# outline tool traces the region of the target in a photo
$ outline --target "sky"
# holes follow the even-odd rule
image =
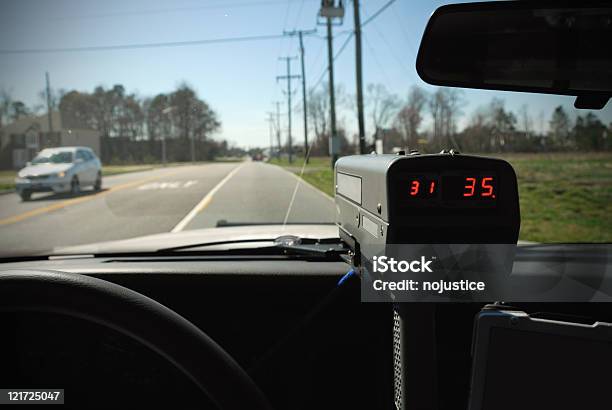
[[[267,112],[274,110],[274,101],[281,101],[282,127],[286,127],[286,96],[283,92],[286,83],[276,81],[277,76],[286,74],[286,64],[278,57],[299,56],[297,37],[286,37],[254,41],[121,50],[0,54],[0,88],[10,92],[13,98],[34,106],[41,103],[39,92],[45,87],[45,72],[49,71],[52,88],[91,92],[98,84],[108,87],[122,83],[128,92],[147,97],[174,90],[181,83],[186,82],[216,111],[222,123],[222,129],[214,136],[244,147],[267,146],[269,139]],[[235,37],[281,35],[283,31],[317,29],[317,34],[304,38],[307,87],[312,87],[323,74],[326,81],[327,53],[324,26],[316,25],[320,0],[136,0],[132,1],[46,0],[0,1],[0,50],[43,49],[189,41]],[[416,51],[429,16],[443,1],[397,0],[363,29],[363,84],[378,83],[385,85],[388,90],[405,98],[411,86],[417,85],[428,91],[436,90],[419,79],[415,69]],[[545,130],[553,108],[562,104],[574,117],[578,111],[573,109],[573,97],[477,90],[463,90],[463,119],[459,126],[465,125],[473,111],[488,104],[494,96],[504,99],[507,108],[516,111],[524,104],[528,105],[536,131]],[[350,95],[355,93],[354,44],[352,39],[334,65],[336,82]],[[348,0],[347,12],[342,25],[334,27],[334,47],[337,52],[353,26],[352,2]],[[363,22],[386,4],[388,0],[361,0],[361,18]],[[356,129],[356,118],[352,111],[339,107],[339,121],[352,135]],[[301,113],[293,111],[293,140],[303,139]],[[596,114],[606,123],[612,122],[612,103]],[[295,81],[294,101],[301,101],[301,85]],[[299,60],[293,60],[291,74],[299,74]],[[371,133],[371,121],[366,117],[366,126]]]

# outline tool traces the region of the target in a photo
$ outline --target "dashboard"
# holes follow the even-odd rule
[[[161,303],[188,319],[218,343],[248,372],[276,408],[306,409],[313,408],[393,408],[392,305],[382,303],[361,303],[359,280],[355,277],[338,287],[338,282],[349,266],[342,262],[324,262],[313,260],[289,260],[279,257],[233,257],[217,256],[145,257],[113,256],[109,257],[55,258],[48,260],[12,262],[0,265],[3,270],[14,269],[58,270],[94,276],[132,289]],[[154,396],[137,398],[141,407],[163,403],[173,403],[173,397],[183,397],[186,404],[193,403],[198,392],[190,391],[188,382],[156,360],[139,344],[87,324],[77,324],[61,318],[23,316],[7,318],[5,314],[0,314],[6,336],[0,339],[0,358],[5,365],[0,375],[1,383],[15,382],[15,374],[21,374],[21,381],[43,386],[60,379],[68,392],[84,391],[83,400],[95,397],[101,408],[113,404],[112,395],[105,398],[102,391],[160,392]],[[482,307],[483,303],[444,303],[435,306],[435,323],[440,409],[466,408],[468,398],[473,317]],[[544,311],[586,316],[612,322],[612,310],[608,303],[523,303],[517,305],[528,311]],[[536,274],[551,263],[551,255],[535,245],[519,246],[515,268],[525,275]],[[585,272],[584,282],[588,284],[592,255],[568,255],[577,271]],[[605,272],[604,281],[611,286],[612,272]],[[363,388],[362,380],[368,380],[368,388]]]

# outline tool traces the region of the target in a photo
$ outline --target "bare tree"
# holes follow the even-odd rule
[[[422,89],[417,86],[413,86],[409,92],[407,102],[398,113],[396,120],[397,127],[400,131],[404,140],[404,144],[411,148],[416,148],[418,145],[419,129],[423,120],[423,115],[422,113],[427,99],[427,95]]]
[[[527,104],[523,104],[519,109],[518,114],[519,127],[524,133],[525,137],[530,137],[533,131],[533,120],[529,112]]]
[[[438,88],[434,94],[429,98],[429,108],[432,116],[433,128],[433,142],[439,147],[445,147],[461,148],[455,138],[458,119],[461,113],[460,107],[462,100],[462,92],[456,89],[444,88]]]
[[[452,88],[444,89],[446,96],[446,104],[444,113],[445,133],[447,144],[457,149],[462,149],[455,138],[455,135],[457,131],[457,125],[459,117],[462,113],[460,107],[462,103],[463,99],[462,91]]]
[[[462,132],[463,135],[462,142],[464,149],[477,152],[489,152],[493,144],[492,137],[492,129],[490,122],[488,109],[479,106],[472,114],[469,123]]]
[[[446,105],[445,95],[442,89],[438,88],[435,93],[431,95],[429,100],[428,107],[430,111],[432,118],[432,137],[434,144],[441,145],[441,140],[443,133],[443,114],[445,103]]]
[[[396,115],[401,103],[399,97],[395,94],[389,93],[385,86],[381,84],[370,84],[367,86],[366,97],[366,105],[370,107],[369,112],[375,131],[388,125],[391,119]]]
[[[318,90],[311,89],[309,92],[308,103],[308,114],[317,139],[328,134],[329,101],[328,92],[324,89]]]
[[[504,100],[497,98],[493,98],[489,106],[489,112],[493,136],[495,144],[494,148],[500,151],[504,151],[506,146],[516,130],[516,116],[511,112],[506,110]]]
[[[43,89],[38,92],[38,102],[33,108],[33,112],[38,113],[42,113],[47,112],[48,108],[50,108],[46,105],[50,102],[51,110],[55,110],[59,108],[59,105],[62,98],[67,92],[65,89],[58,89],[58,90],[51,88],[49,101],[47,101],[47,93],[46,89]]]
[[[544,135],[545,114],[544,111],[544,110],[540,110],[537,117],[538,125],[538,132],[540,135]]]
[[[565,110],[562,106],[557,106],[553,112],[549,124],[549,134],[554,144],[558,147],[568,147],[571,142],[569,137],[572,125],[569,117]]]

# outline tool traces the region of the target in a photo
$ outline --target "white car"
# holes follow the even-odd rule
[[[101,162],[91,149],[86,147],[61,147],[43,149],[26,167],[19,171],[15,181],[17,192],[24,201],[29,200],[33,192],[46,192],[78,194],[83,187],[91,187],[95,190],[100,190],[102,185]]]

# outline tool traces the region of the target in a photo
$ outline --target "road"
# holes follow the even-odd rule
[[[30,202],[22,202],[17,194],[0,195],[0,255],[22,255],[37,252],[48,252],[58,247],[137,237],[142,235],[214,227],[223,220],[231,224],[263,223],[282,224],[286,218],[288,223],[332,223],[335,219],[335,206],[332,199],[282,168],[259,162],[216,163],[170,167],[106,177],[101,192],[85,191],[77,197],[48,194],[35,194]]]

